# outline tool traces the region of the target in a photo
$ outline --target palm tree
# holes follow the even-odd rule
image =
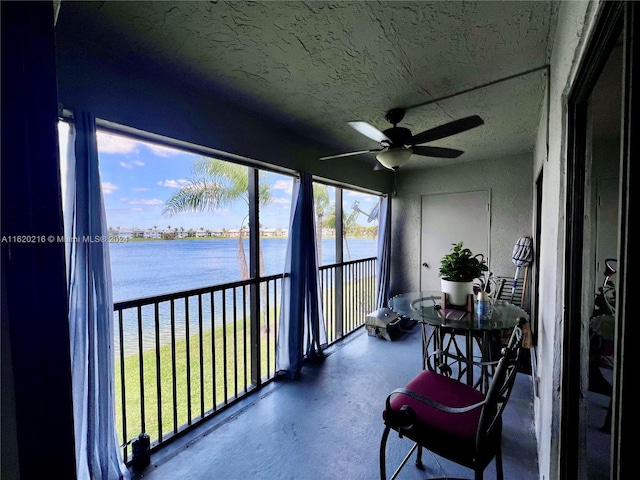
[[[212,211],[231,205],[241,199],[249,206],[249,176],[247,167],[213,158],[199,157],[192,166],[192,173],[193,177],[190,182],[178,190],[165,204],[163,215],[172,216],[182,212],[195,212]],[[241,275],[243,279],[248,278],[248,266],[244,254],[243,231],[248,216],[244,216],[239,228],[238,245],[238,258]],[[258,196],[260,206],[265,206],[271,203],[272,197],[268,183],[266,179],[267,173],[261,171]],[[260,274],[264,273],[264,259],[261,247],[260,250]]]
[[[313,187],[316,218],[316,230],[318,262],[322,265],[322,233],[324,216],[331,205],[329,195],[328,185],[314,183]]]
[[[345,245],[347,250],[348,259],[351,260],[351,255],[348,240],[348,236],[357,236],[361,226],[358,224],[357,219],[360,213],[364,213],[359,208],[359,202],[355,201],[352,207],[352,212],[347,215],[345,213],[343,216],[343,224]]]
[[[343,211],[342,218],[344,244],[346,249],[347,261],[351,261],[351,254],[348,240],[350,236],[356,236],[359,226],[357,222],[357,217],[363,212],[358,208],[358,202],[356,202],[352,210],[349,214]],[[335,208],[329,214],[325,220],[326,226],[336,226],[336,219]]]
[[[193,162],[192,169],[193,179],[174,194],[165,204],[163,214],[170,216],[183,212],[195,212],[212,211],[232,204],[240,198],[248,204],[248,190],[249,178],[246,167],[212,158],[200,157]],[[259,195],[261,206],[268,205],[272,199],[269,185],[261,181]]]

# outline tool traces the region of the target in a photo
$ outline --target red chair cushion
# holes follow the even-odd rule
[[[411,428],[402,432],[408,437],[436,453],[455,460],[462,464],[469,464],[476,454],[475,449],[476,435],[482,407],[463,413],[448,413],[427,405],[402,393],[396,395],[391,399],[390,406],[395,411],[399,411],[403,405],[407,405],[415,412],[416,420]],[[424,370],[408,383],[405,388],[444,405],[452,407],[463,407],[484,401],[484,394],[473,388],[461,382],[429,370]],[[493,446],[487,445],[489,451],[485,451],[482,456],[491,455],[490,451],[495,451]],[[388,416],[384,411],[383,417],[387,422]],[[500,436],[493,436],[499,440]]]

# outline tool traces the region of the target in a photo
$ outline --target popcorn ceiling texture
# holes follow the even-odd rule
[[[239,102],[301,134],[336,147],[330,154],[378,147],[376,143],[348,128],[347,121],[365,120],[382,130],[390,126],[383,115],[393,107],[410,107],[547,65],[548,49],[552,42],[556,2],[535,1],[426,2],[422,1],[342,2],[225,2],[184,1],[136,2],[63,2],[59,14],[59,48],[64,49],[74,42],[125,70],[181,82],[199,94],[220,95]],[[534,143],[546,79],[542,70],[409,111],[401,124],[416,133],[467,115],[480,114],[486,123],[481,127],[432,144],[465,150],[459,162],[488,158],[531,150]],[[405,167],[434,166],[455,161],[414,157]]]

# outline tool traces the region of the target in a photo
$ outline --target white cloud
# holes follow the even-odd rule
[[[101,183],[103,194],[110,194],[114,192],[116,189],[117,191],[119,187],[109,182],[103,182]]]
[[[367,198],[371,196],[370,194],[365,193],[352,190],[344,189],[346,190],[343,190],[348,197],[363,197]]]
[[[138,152],[138,147],[139,143],[135,140],[128,138],[100,131],[97,132],[98,147],[99,153],[125,154]]]
[[[276,190],[281,190],[289,194],[292,194],[293,182],[292,180],[278,180],[270,187]]]
[[[132,189],[132,190],[136,192],[144,192],[149,190],[149,188],[145,187],[136,187]]]
[[[153,198],[155,199],[138,199],[130,200],[129,199],[128,204],[133,205],[144,205],[151,206],[164,204],[164,201],[157,199]]]
[[[185,153],[185,152],[170,147],[147,143],[144,145],[150,150],[151,150],[154,155],[162,157],[168,157],[172,156],[181,155]]]
[[[172,188],[180,188],[185,185],[189,183],[189,181],[185,179],[181,179],[175,180],[171,179],[167,179],[163,181],[162,180],[157,182],[158,185],[167,187]]]
[[[129,162],[120,161],[119,164],[124,168],[131,169],[135,166],[137,167],[141,167],[145,165],[143,161],[137,160],[133,160]]]
[[[279,204],[289,206],[291,203],[291,199],[289,198],[283,198],[279,197],[281,198],[273,198],[272,201],[273,204]]]

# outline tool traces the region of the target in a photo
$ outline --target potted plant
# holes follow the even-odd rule
[[[467,294],[473,294],[473,283],[476,278],[482,278],[484,272],[489,271],[483,254],[473,254],[469,248],[464,248],[462,241],[455,244],[449,253],[443,256],[440,263],[439,272],[441,283],[442,292],[448,295],[450,304],[455,305],[467,305]]]

